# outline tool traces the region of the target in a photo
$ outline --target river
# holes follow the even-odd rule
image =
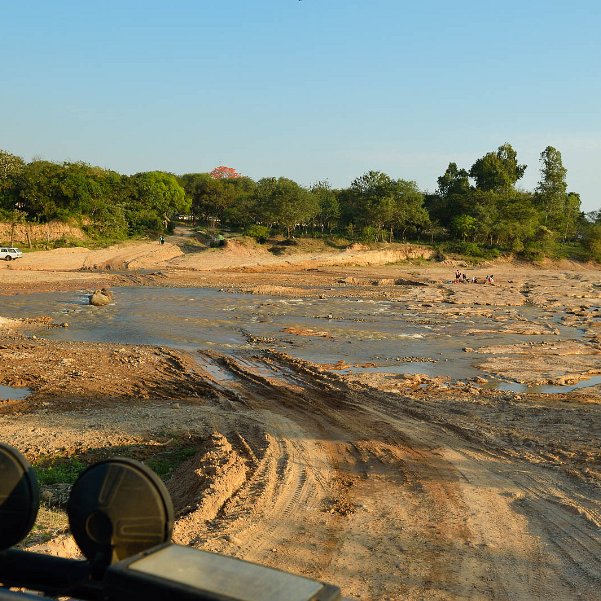
[[[418,314],[402,302],[345,298],[321,299],[239,294],[207,288],[114,287],[115,303],[105,307],[90,307],[87,294],[74,292],[22,294],[4,297],[1,313],[4,317],[30,317],[49,315],[58,323],[68,322],[68,328],[40,328],[32,332],[35,336],[58,340],[160,345],[193,352],[208,349],[229,353],[256,348],[274,348],[299,358],[319,363],[346,362],[353,371],[367,370],[397,373],[424,373],[431,376],[447,376],[457,380],[489,375],[475,367],[486,354],[464,352],[465,347],[483,347],[500,343],[496,323],[481,315],[451,317],[433,312]],[[523,320],[548,323],[551,317],[540,309],[525,306],[499,310],[513,313]],[[558,339],[552,335],[526,335],[503,333],[502,344]],[[562,337],[579,338],[581,332],[552,323],[560,328]],[[540,392],[568,392],[570,387],[537,387]],[[497,383],[493,384],[516,391],[525,389],[517,383]]]

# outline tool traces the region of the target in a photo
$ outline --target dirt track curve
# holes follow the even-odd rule
[[[209,408],[206,419],[214,431],[211,445],[193,459],[172,479],[171,488],[181,508],[199,505],[176,523],[175,540],[343,584],[345,595],[362,599],[597,599],[601,572],[601,513],[585,484],[581,489],[564,475],[456,436],[436,423],[443,416],[428,416],[429,408],[403,405],[403,399],[355,385],[287,357],[268,353],[266,357],[238,361],[226,356],[204,355],[208,379],[216,372],[227,388],[215,382],[219,409]]]

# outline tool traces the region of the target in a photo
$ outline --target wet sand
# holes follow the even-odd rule
[[[0,402],[0,429],[3,439],[21,449],[32,460],[46,454],[61,456],[102,456],[117,446],[143,455],[185,442],[196,450],[167,482],[179,513],[173,537],[177,542],[233,555],[339,584],[345,595],[359,599],[597,599],[601,567],[601,408],[598,385],[556,394],[490,389],[482,380],[419,373],[389,373],[368,368],[345,371],[345,361],[314,362],[297,357],[267,337],[254,336],[233,354],[220,348],[199,353],[160,346],[52,341],[38,334],[40,323],[4,322],[0,384],[32,389],[30,397]],[[410,312],[414,324],[452,335],[458,327],[471,343],[461,349],[487,377],[530,384],[572,384],[601,374],[598,330],[601,283],[597,267],[566,264],[541,267],[500,263],[472,268],[457,264],[388,263],[390,252],[334,252],[327,255],[266,257],[248,252],[177,254],[177,238],[166,244],[104,252],[83,270],[68,252],[68,266],[42,252],[0,270],[0,284],[5,294],[36,290],[78,290],[108,285],[151,286],[199,286],[283,298],[376,300],[400,304]],[[282,337],[325,345],[340,325],[326,315],[321,328],[294,323]],[[59,528],[54,539],[43,543],[30,539],[35,548],[67,556],[78,552]],[[451,282],[457,267],[471,275],[495,274],[496,286]],[[399,358],[411,364],[410,352]]]

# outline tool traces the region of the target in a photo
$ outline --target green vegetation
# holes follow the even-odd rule
[[[192,447],[180,447],[169,450],[166,450],[149,458],[146,463],[162,480],[167,481],[171,476],[177,467],[182,463],[195,455],[196,449]]]
[[[5,151],[0,151],[0,220],[13,224],[65,221],[82,227],[93,244],[108,243],[134,236],[153,235],[170,230],[179,216],[191,214],[194,224],[206,224],[214,234],[217,228],[242,231],[262,244],[273,235],[283,235],[288,239],[300,235],[327,238],[343,236],[349,240],[372,243],[407,241],[433,244],[443,252],[460,252],[474,258],[490,258],[502,253],[536,261],[543,257],[564,257],[601,260],[601,210],[585,215],[581,211],[579,194],[568,191],[567,174],[559,151],[549,145],[540,155],[540,179],[534,191],[527,191],[517,187],[528,166],[519,163],[516,151],[507,143],[477,159],[468,169],[450,162],[433,194],[424,194],[413,181],[393,178],[379,171],[370,171],[355,179],[348,188],[334,189],[324,180],[306,188],[285,177],[267,177],[255,181],[239,174],[232,168],[221,166],[208,173],[190,173],[178,176],[157,170],[128,176],[80,162],[55,163],[38,159],[28,162]]]
[[[83,454],[71,456],[42,456],[33,463],[40,485],[45,486],[52,486],[62,484],[72,485],[79,476],[89,465],[103,459],[116,456],[136,459],[143,462],[153,470],[164,480],[168,480],[176,468],[184,461],[194,455],[196,448],[182,442],[170,441],[168,445],[148,445],[111,447],[104,449],[97,449]]]
[[[43,457],[34,463],[34,466],[40,485],[73,484],[80,474],[86,469],[87,465],[84,461],[77,457]]]
[[[267,227],[259,224],[253,224],[246,227],[245,234],[250,237],[255,239],[259,244],[264,244],[268,239],[271,230]]]

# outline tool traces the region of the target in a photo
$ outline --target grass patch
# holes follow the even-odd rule
[[[35,469],[40,485],[73,484],[78,477],[86,468],[88,464],[77,457],[42,457],[32,465]]]
[[[159,476],[164,481],[168,480],[179,465],[196,454],[196,447],[181,442],[163,445],[149,444],[110,447],[99,449],[93,449],[83,454],[75,456],[43,456],[33,463],[40,485],[48,487],[63,484],[72,485],[83,471],[90,465],[99,461],[118,456],[137,460],[143,462]]]
[[[150,457],[145,463],[164,481],[168,480],[179,465],[196,454],[196,449],[192,447],[182,447],[171,450],[168,450]]]

